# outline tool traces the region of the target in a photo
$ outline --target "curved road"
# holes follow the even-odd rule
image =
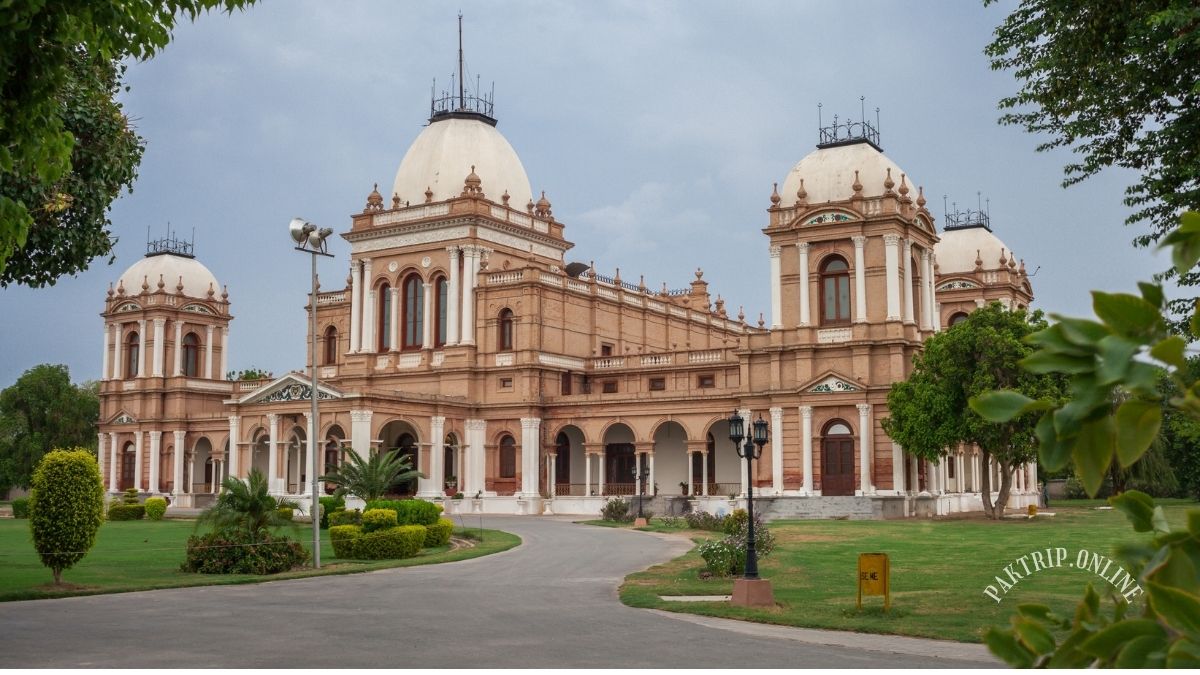
[[[488,517],[483,526],[517,533],[525,543],[506,553],[455,563],[249,585],[187,588],[50,600],[0,603],[0,668],[33,667],[411,668],[416,667],[511,668],[659,668],[966,667],[997,666],[980,647],[911,639],[772,627],[628,608],[618,602],[616,589],[625,575],[684,553],[690,545],[683,540],[623,530],[584,526],[553,518]]]

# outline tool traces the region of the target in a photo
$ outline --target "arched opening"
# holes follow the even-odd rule
[[[715,439],[712,433],[707,433],[706,438],[706,453],[693,453],[691,460],[692,479],[694,494],[705,494],[703,488],[706,476],[709,483],[709,493],[719,494],[714,484],[716,454],[715,449]]]
[[[458,456],[459,444],[457,435],[453,433],[449,433],[445,435],[442,449],[443,455],[443,483],[447,489],[456,491],[461,485],[460,473],[458,463]]]
[[[173,444],[165,444],[160,451],[159,456],[159,466],[160,468],[158,485],[153,487],[157,492],[170,494],[173,488]]]
[[[674,421],[668,421],[658,426],[653,435],[654,447],[653,445],[655,475],[652,483],[647,479],[645,493],[651,495],[655,493],[655,482],[665,494],[682,494],[686,491],[689,469],[687,447],[687,433],[682,425]]]
[[[506,308],[500,311],[498,318],[498,349],[501,351],[509,351],[513,349],[514,341],[513,318],[513,313],[510,309]]]
[[[414,273],[407,276],[404,280],[402,288],[403,298],[403,326],[402,349],[420,349],[422,345],[424,328],[424,320],[423,316],[424,308],[423,287],[422,278],[418,274]]]
[[[326,434],[326,439],[323,449],[323,460],[324,474],[332,473],[341,464],[342,443],[345,438],[345,432],[340,426],[335,424],[330,427]],[[337,487],[331,484],[325,484],[323,489],[326,494],[332,494]]]
[[[392,296],[390,284],[384,282],[378,289],[378,309],[377,318],[378,352],[387,352],[391,347],[392,304]]]
[[[585,485],[586,473],[586,458],[584,452],[584,434],[578,427],[571,425],[563,428],[555,437],[554,484],[554,495],[559,496],[583,496],[587,494]],[[594,474],[591,478],[593,485],[597,479]]]
[[[967,320],[968,314],[964,312],[956,312],[949,318],[948,325],[952,327]]]
[[[850,320],[849,266],[843,258],[835,255],[827,258],[823,261],[820,270],[820,280],[821,288],[820,301],[821,321],[822,325],[829,325],[848,324]]]
[[[140,369],[140,341],[139,334],[135,331],[128,333],[125,344],[125,379],[132,379],[138,376]]]
[[[406,422],[399,420],[394,420],[384,425],[380,432],[380,437],[383,442],[382,451],[398,454],[409,458],[409,463],[412,469],[422,469],[418,447],[419,437],[416,430]],[[411,496],[416,494],[417,488],[417,481],[414,477],[406,480],[397,481],[390,487],[390,493],[399,496]]]
[[[214,471],[211,442],[203,436],[197,442],[193,450],[192,469],[193,483],[191,493],[214,493]]]
[[[253,444],[251,448],[251,469],[256,469],[270,480],[272,478],[269,474],[270,458],[271,447],[269,434],[265,429],[261,429],[254,437]]]
[[[323,352],[322,365],[335,365],[337,362],[337,346],[338,336],[336,326],[329,326],[325,331],[323,337]]]
[[[199,372],[200,341],[197,335],[193,332],[189,332],[184,338],[182,348],[183,348],[182,359],[183,375],[187,377],[197,377]]]
[[[849,425],[841,420],[833,420],[826,424],[822,432],[821,448],[822,460],[822,496],[840,496],[855,495],[854,439]]]
[[[910,259],[911,269],[913,271],[912,278],[912,291],[913,319],[919,327],[921,323],[921,285],[923,280],[920,272],[921,268],[917,263],[915,257]]]
[[[510,435],[506,434],[499,440],[499,460],[498,477],[502,479],[515,479],[516,475],[516,448],[515,439]]]
[[[285,489],[288,494],[299,494],[303,492],[307,479],[306,471],[307,445],[307,434],[304,427],[297,425],[292,428],[286,442],[286,464],[284,468],[285,484]]]
[[[725,496],[741,494],[742,487],[741,480],[742,460],[738,457],[736,447],[729,438],[729,425],[727,419],[720,419],[710,425],[706,432],[707,466],[708,477],[707,494],[711,496]],[[706,467],[700,466],[701,472]],[[697,480],[698,486],[701,480]]]
[[[136,476],[136,451],[133,442],[127,442],[124,447],[121,456],[120,490],[126,490],[135,486]]]
[[[619,423],[611,426],[605,431],[603,442],[605,447],[604,464],[606,486],[604,491],[606,495],[631,495],[635,493],[634,470],[636,466],[634,433],[627,425]]]
[[[447,338],[448,289],[448,282],[445,276],[437,276],[434,282],[435,294],[435,326],[434,347],[440,347],[446,344]]]

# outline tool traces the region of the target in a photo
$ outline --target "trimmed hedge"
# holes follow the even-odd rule
[[[343,525],[332,525],[329,529],[330,539],[336,558],[350,559],[354,557],[353,543],[355,539],[361,537],[362,531],[360,526],[352,524],[347,524]]]
[[[109,507],[108,514],[108,520],[113,521],[140,520],[144,518],[146,511],[146,507],[142,504],[116,504]]]
[[[294,519],[294,509],[290,507],[278,507],[278,512],[283,519],[290,521]]]
[[[167,508],[167,502],[165,498],[161,497],[149,497],[144,504],[145,514],[150,520],[158,521],[162,519]]]
[[[388,509],[396,512],[398,525],[420,525],[427,526],[435,524],[440,516],[441,512],[437,505],[430,502],[418,499],[407,499],[405,500],[372,500],[366,504],[366,509]]]
[[[369,509],[362,514],[362,529],[364,534],[380,530],[389,529],[398,525],[397,515],[395,511],[388,509]]]
[[[12,500],[11,505],[14,518],[29,518],[29,498],[19,498]]]
[[[419,525],[404,525],[366,533],[353,541],[354,558],[366,560],[408,558],[416,555],[420,550],[426,538],[426,527]]]
[[[334,526],[346,525],[361,525],[361,514],[358,509],[335,511],[329,514],[328,520],[331,531]]]
[[[435,523],[427,527],[426,537],[424,543],[424,547],[428,548],[446,545],[449,541],[454,525],[452,520],[445,518],[441,518]]]
[[[285,537],[264,533],[261,540],[255,542],[244,530],[228,530],[197,536],[192,536],[188,538],[186,559],[181,567],[181,571],[210,574],[272,574],[290,570],[307,562],[310,558],[309,552],[300,544]]]

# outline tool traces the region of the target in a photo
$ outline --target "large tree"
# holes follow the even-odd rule
[[[1008,501],[1013,469],[1036,458],[1036,438],[1033,431],[1037,416],[1029,415],[1001,424],[987,422],[967,408],[971,397],[999,388],[1018,390],[1032,398],[1057,399],[1061,394],[1061,378],[1054,375],[1039,375],[1022,370],[1017,362],[1034,351],[1021,340],[1045,325],[1038,312],[1031,317],[1022,310],[1009,312],[996,302],[973,312],[967,319],[928,339],[921,354],[914,358],[914,369],[907,380],[894,383],[887,399],[890,416],[881,422],[886,432],[907,451],[922,459],[938,460],[960,444],[976,444],[980,449],[980,465],[983,506],[989,517],[1000,519]],[[986,468],[989,457],[1000,465],[1000,480],[994,505],[990,498],[990,476]]]
[[[1080,158],[1065,167],[1064,187],[1075,184],[1112,165],[1137,171],[1140,180],[1126,190],[1125,203],[1134,209],[1126,224],[1145,223],[1150,231],[1138,235],[1134,242],[1142,247],[1158,241],[1176,226],[1179,212],[1200,205],[1200,40],[1200,5],[1193,0],[1025,0],[995,31],[993,41],[985,49],[994,70],[1012,70],[1023,88],[1000,101],[1002,123],[1019,125],[1042,138],[1038,151],[1067,147]],[[1200,285],[1200,271],[1185,269],[1180,280],[1186,285]],[[1175,312],[1191,311],[1191,302],[1173,304]]]
[[[4,3],[0,27],[0,284],[19,283],[40,287],[64,274],[85,270],[92,259],[110,251],[105,212],[123,185],[130,184],[141,153],[136,140],[113,98],[119,82],[119,65],[125,59],[145,60],[167,45],[178,16],[192,17],[217,6],[229,11],[250,4],[253,0],[12,0]],[[15,271],[7,271],[8,260],[31,243],[36,247],[19,262]]]
[[[26,371],[13,385],[0,392],[0,491],[13,486],[29,487],[34,469],[45,454],[55,448],[84,447],[96,452],[99,399],[95,384],[79,386],[72,385],[67,366],[43,364]]]

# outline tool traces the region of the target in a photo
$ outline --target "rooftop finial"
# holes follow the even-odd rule
[[[860,121],[854,121],[848,118],[839,124],[838,115],[834,116],[832,125],[828,126],[823,125],[823,119],[821,113],[822,105],[818,102],[819,128],[819,139],[818,148],[823,148],[864,142],[868,143],[881,153],[878,116],[879,109],[876,107],[877,120],[874,126],[865,119],[865,97],[860,95]]]
[[[977,210],[972,210],[968,208],[962,211],[958,211],[956,202],[952,203],[953,210],[946,210],[944,230],[963,229],[974,227],[982,227],[991,232],[989,210],[984,208],[980,200],[981,193],[977,192]]]
[[[482,121],[495,127],[494,108],[494,85],[490,95],[483,92],[477,75],[477,87],[472,93],[466,90],[467,74],[465,68],[465,61],[463,43],[463,16],[461,11],[458,16],[458,54],[457,67],[451,77],[451,85],[448,91],[443,89],[439,95],[435,79],[432,97],[429,122],[434,122],[444,119],[457,118],[474,119]],[[453,81],[457,79],[457,88]]]

